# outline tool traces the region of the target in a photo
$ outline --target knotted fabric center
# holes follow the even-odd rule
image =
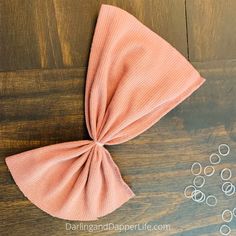
[[[99,146],[103,147],[104,145],[105,144],[98,141],[95,141],[94,139],[94,143]]]

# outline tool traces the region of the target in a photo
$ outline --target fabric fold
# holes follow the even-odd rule
[[[14,155],[7,158],[6,162],[16,183],[27,198],[37,206],[51,215],[61,218],[71,220],[95,220],[100,217],[109,213],[121,205],[135,195],[122,179],[119,170],[106,149],[96,144],[92,141],[76,141],[52,145],[24,152],[20,154]]]
[[[122,9],[107,5],[102,5],[99,14],[90,53],[86,82],[85,97],[85,112],[86,124],[91,140],[69,142],[47,146],[7,157],[6,163],[16,183],[27,198],[42,210],[56,217],[71,220],[95,220],[115,210],[135,195],[123,180],[119,170],[105,146],[120,144],[133,138],[145,131],[190,95],[206,81],[181,54],[167,42],[145,26],[134,17]]]
[[[130,140],[150,127],[169,111],[190,95],[205,81],[187,60],[174,48],[167,42],[138,21],[136,18],[125,11],[113,6],[106,5],[102,5],[95,30],[90,56],[86,83],[85,106],[87,128],[92,138],[97,139],[106,144],[118,144]]]

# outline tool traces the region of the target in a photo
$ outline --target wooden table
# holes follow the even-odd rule
[[[1,0],[0,5],[0,153],[0,169],[1,173],[0,184],[0,235],[91,235],[95,233],[99,235],[173,235],[180,236],[219,235],[219,228],[222,224],[221,215],[222,211],[227,208],[231,209],[236,206],[236,197],[226,197],[220,190],[222,182],[219,176],[220,170],[226,167],[231,168],[233,175],[231,181],[236,185],[236,19],[236,0],[230,0],[69,0]],[[71,222],[51,217],[36,207],[27,200],[15,184],[4,162],[6,156],[50,144],[88,138],[84,120],[84,86],[90,46],[98,13],[101,3],[117,5],[134,15],[142,22],[177,48],[197,68],[207,81],[198,91],[169,113],[154,126],[136,138],[126,143],[108,148],[118,166],[125,180],[137,196],[129,201],[119,209],[95,222]],[[231,149],[230,157],[223,158],[221,163],[216,166],[216,174],[206,179],[206,186],[203,190],[208,194],[214,194],[218,199],[218,205],[210,208],[204,204],[198,204],[183,197],[183,189],[193,181],[190,169],[193,162],[198,161],[205,167],[209,162],[209,154],[216,152],[219,143],[227,143]],[[152,231],[136,230],[123,231],[107,230],[102,232],[85,230],[68,230],[68,223],[85,226],[104,225],[110,223],[110,227],[116,224],[121,227],[127,225],[143,224],[169,226],[167,230]],[[236,217],[230,224],[232,235],[236,235]]]

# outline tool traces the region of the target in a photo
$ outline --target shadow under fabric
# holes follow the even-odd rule
[[[104,145],[111,145],[120,144],[133,138],[146,130],[172,109],[194,92],[205,80],[180,53],[164,40],[141,23],[133,16],[123,10],[113,6],[102,5],[99,14],[91,48],[86,84],[85,99],[85,112],[87,129],[92,140],[75,141],[47,146],[7,157],[6,163],[16,183],[27,198],[42,210],[56,217],[71,220],[95,220],[115,210],[135,195],[123,180],[117,167]]]

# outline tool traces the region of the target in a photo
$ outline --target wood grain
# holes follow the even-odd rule
[[[220,1],[211,1],[187,0],[185,9],[185,0],[116,0],[98,1],[92,0],[84,1],[68,0],[42,1],[10,0],[0,2],[0,94],[0,234],[5,236],[42,235],[60,236],[65,235],[143,235],[208,236],[219,235],[218,230],[222,223],[221,213],[224,209],[236,207],[235,196],[226,198],[220,190],[221,184],[219,174],[221,169],[228,166],[232,171],[233,177],[231,181],[236,182],[236,66],[236,60],[222,60],[235,57],[235,47],[231,46],[231,52],[226,46],[226,42],[232,42],[234,35],[234,28],[228,29],[229,19],[233,20],[233,12],[229,9],[235,6],[232,0]],[[102,2],[119,6],[133,14],[145,24],[165,38],[187,57],[187,47],[193,64],[208,81],[190,97],[169,113],[156,124],[144,133],[124,144],[107,147],[118,166],[124,179],[134,192],[136,196],[114,212],[94,222],[71,222],[51,217],[39,209],[27,200],[15,184],[5,164],[5,157],[27,150],[55,143],[89,138],[84,121],[84,94],[88,55],[98,11]],[[193,161],[200,161],[204,167],[209,164],[208,159],[210,154],[217,151],[219,143],[228,143],[231,148],[230,156],[222,159],[222,163],[216,166],[216,173],[213,178],[208,178],[203,191],[207,194],[214,194],[218,199],[218,207],[210,208],[203,204],[198,204],[183,197],[183,189],[194,180],[189,170]],[[89,232],[89,230],[66,230],[66,223],[81,224],[85,227],[110,224],[127,225],[143,224],[158,225],[170,225],[170,230],[156,231],[132,230],[127,232],[111,230]],[[232,235],[236,234],[236,225],[235,220],[230,224]],[[206,33],[204,38],[199,38],[202,30]],[[218,42],[224,38],[221,50]],[[214,38],[213,45],[208,41],[210,37]],[[220,12],[220,23],[216,12]],[[217,61],[207,61],[221,59]]]
[[[236,0],[186,0],[187,13],[188,33],[189,57],[191,61],[221,60],[228,59],[236,59],[236,49],[235,45],[236,39],[236,19],[235,15],[236,9]]]
[[[184,13],[184,0],[134,0],[130,1],[122,0],[109,0],[103,1],[89,0],[85,1],[81,0],[43,0],[45,1],[37,0],[30,1],[24,0],[0,1],[0,56],[0,71],[8,71],[25,69],[87,67],[89,52],[98,13],[102,3],[116,5],[121,7],[139,18],[139,20],[166,39],[185,55],[187,56],[186,31]]]
[[[0,116],[1,124],[1,136],[0,153],[3,155],[10,155],[4,151],[8,149],[10,144],[12,152],[24,150],[16,150],[20,147],[29,148],[29,145],[33,147],[41,146],[46,144],[79,139],[83,139],[86,131],[84,120],[84,84],[85,70],[81,69],[73,69],[69,70],[40,70],[4,73],[0,73],[0,102],[1,112]],[[9,132],[13,133],[9,138]]]
[[[182,192],[192,179],[189,169],[194,160],[200,161],[204,166],[208,164],[208,157],[211,152],[215,152],[219,143],[227,143],[231,146],[232,152],[231,158],[225,159],[216,169],[218,174],[223,167],[230,167],[236,181],[236,166],[235,162],[236,146],[236,123],[235,96],[236,62],[222,64],[202,63],[194,64],[208,80],[205,86],[167,115],[159,122],[146,132],[134,139],[121,145],[108,147],[114,160],[118,165],[124,178],[136,194],[135,198],[131,200],[118,210],[94,223],[105,224],[109,222],[121,224],[153,223],[170,224],[172,229],[168,232],[160,232],[160,235],[188,235],[193,232],[206,232],[206,235],[215,235],[221,223],[220,216],[221,210],[227,207],[232,207],[235,203],[234,199],[227,200],[219,190],[220,182],[219,177],[209,180],[208,188],[203,190],[216,194],[220,203],[217,208],[210,209],[185,199]],[[74,234],[74,231],[66,231],[65,225],[66,221],[52,218],[31,204],[23,195],[15,184],[4,163],[5,156],[40,146],[59,142],[84,139],[88,138],[84,123],[83,106],[84,82],[82,76],[86,73],[80,69],[70,70],[42,70],[5,73],[1,73],[1,107],[2,107],[0,132],[2,141],[0,146],[1,162],[1,212],[2,231],[7,235],[14,235],[14,231],[22,235],[25,230],[32,235],[39,235],[47,231],[54,235]],[[114,231],[106,231],[107,236],[116,232]],[[78,232],[82,235],[88,235],[88,232]],[[137,234],[133,232],[128,233],[132,236]],[[149,235],[157,235],[153,232]],[[37,225],[33,222],[37,221]]]

